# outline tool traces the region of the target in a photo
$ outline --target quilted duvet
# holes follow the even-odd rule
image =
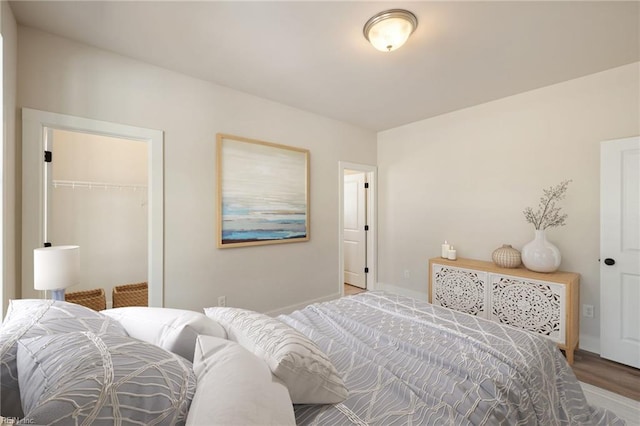
[[[320,304],[316,304],[278,318],[311,338],[327,354],[342,376],[349,391],[349,398],[342,403],[330,405],[295,405],[296,423],[303,425],[544,425],[621,425],[625,423],[611,412],[589,405],[573,372],[555,344],[544,337],[409,298],[383,293],[369,292]]]

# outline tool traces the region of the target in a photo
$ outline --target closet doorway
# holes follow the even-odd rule
[[[108,308],[114,286],[148,281],[147,273],[148,205],[148,175],[147,144],[141,141],[58,129],[52,129],[50,146],[52,160],[48,165],[46,223],[48,242],[54,245],[77,245],[81,247],[81,283],[68,290],[79,291],[101,288],[105,290]]]
[[[22,192],[23,196],[22,225],[22,298],[44,297],[33,289],[33,250],[48,243],[55,245],[76,244],[80,246],[81,284],[68,288],[67,293],[92,288],[104,288],[109,295],[113,286],[134,281],[148,281],[149,306],[163,306],[163,245],[164,237],[163,198],[163,131],[156,130],[24,108],[22,112]],[[134,252],[138,253],[131,259],[123,259]]]

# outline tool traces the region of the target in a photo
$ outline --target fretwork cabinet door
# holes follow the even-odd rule
[[[487,276],[486,272],[437,264],[433,264],[432,271],[431,301],[435,305],[441,306],[462,312],[486,318],[488,315],[488,304],[487,295],[488,291]]]
[[[491,295],[490,300],[489,318],[495,321],[530,331],[547,337],[560,344],[566,344],[566,286],[561,284],[499,274],[489,274],[490,288]]]

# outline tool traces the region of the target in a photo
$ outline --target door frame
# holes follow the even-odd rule
[[[164,222],[163,131],[143,128],[26,108],[22,108],[22,169],[22,298],[36,297],[38,293],[33,288],[33,250],[44,245],[46,233],[45,214],[45,194],[46,176],[43,158],[45,149],[48,145],[48,129],[58,129],[142,141],[148,144],[148,262],[149,306],[164,307]]]
[[[345,170],[351,170],[363,172],[367,175],[367,181],[369,185],[367,196],[367,223],[369,227],[367,235],[367,266],[370,270],[366,276],[366,282],[365,286],[367,290],[377,290],[377,178],[377,167],[375,166],[349,162],[339,161],[339,202],[338,209],[339,224],[338,228],[339,234],[338,242],[339,280],[339,294],[344,297],[344,255],[343,251],[344,229],[344,174]]]

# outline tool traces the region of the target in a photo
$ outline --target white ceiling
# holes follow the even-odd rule
[[[19,23],[222,85],[376,131],[382,130],[640,60],[640,2],[589,1],[547,2],[504,1],[488,2],[367,2],[311,1],[207,2],[13,1],[11,6]],[[418,16],[418,28],[403,48],[390,53],[376,51],[363,37],[362,28],[367,19],[381,10],[404,7]]]

